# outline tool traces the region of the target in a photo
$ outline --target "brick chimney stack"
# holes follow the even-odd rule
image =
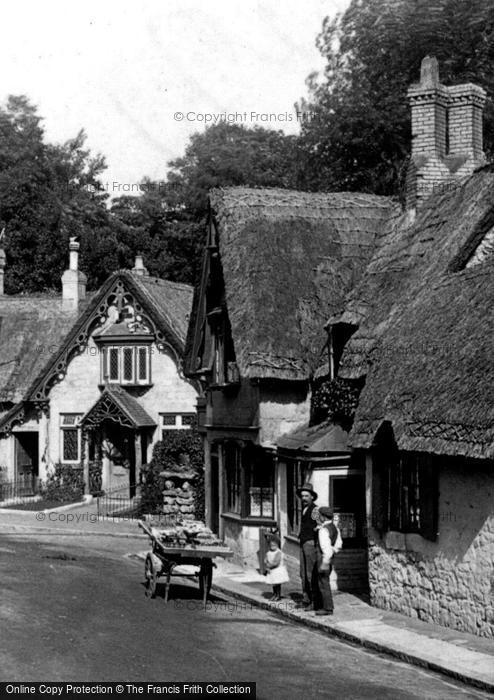
[[[408,96],[411,108],[412,146],[411,161],[407,174],[407,208],[413,209],[426,197],[430,195],[435,187],[449,178],[450,173],[443,161],[447,150],[446,135],[447,108],[449,99],[447,88],[440,83],[437,58],[427,56],[422,60],[420,82],[409,87]]]
[[[411,86],[407,92],[411,108],[412,146],[411,158],[406,177],[406,208],[413,211],[434,191],[446,188],[450,184],[471,175],[476,168],[485,163],[482,134],[482,115],[486,94],[483,89],[470,83],[456,86],[446,87],[440,83],[438,65],[435,57],[427,56],[422,60],[420,82]]]
[[[62,276],[62,304],[64,309],[69,310],[77,309],[79,302],[85,298],[87,278],[85,274],[78,270],[78,257],[80,245],[74,236],[69,239],[69,252],[70,258],[69,265],[69,269],[64,272]]]
[[[446,117],[448,101],[448,92],[446,87],[440,84],[439,77],[438,63],[436,58],[427,56],[422,60],[420,83],[411,86],[408,91],[408,95],[411,107],[412,131],[412,157],[423,155],[436,155],[442,158],[446,153]]]
[[[463,155],[475,162],[472,170],[485,162],[485,155],[483,151],[483,110],[486,98],[486,92],[479,86],[470,83],[448,87],[449,99],[449,156]]]

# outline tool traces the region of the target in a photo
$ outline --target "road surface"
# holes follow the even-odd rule
[[[380,700],[486,698],[491,695],[461,685],[439,675],[354,647],[240,602],[214,598],[208,610],[201,609],[198,587],[181,579],[172,585],[170,602],[166,608],[162,597],[149,601],[144,595],[142,562],[124,555],[143,550],[143,542],[103,537],[31,536],[3,536],[0,540],[0,681],[105,681],[140,682],[257,681],[258,698],[269,700],[328,698],[356,699],[376,697]]]

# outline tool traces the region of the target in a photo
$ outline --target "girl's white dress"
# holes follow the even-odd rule
[[[281,554],[280,564],[274,568],[268,570],[266,577],[266,583],[273,585],[277,585],[289,582],[289,578],[287,570],[284,564],[284,555],[279,550],[273,551],[269,550],[266,555],[266,561],[271,564],[275,562],[277,555]]]

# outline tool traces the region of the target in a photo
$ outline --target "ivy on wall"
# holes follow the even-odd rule
[[[326,420],[330,420],[341,425],[344,429],[349,430],[352,425],[360,394],[362,387],[361,381],[340,378],[340,376],[333,379],[324,381],[315,388],[313,393],[311,411],[311,423],[316,425]]]
[[[163,471],[174,472],[178,474],[193,472],[191,480],[195,494],[195,514],[197,519],[204,520],[204,455],[202,439],[196,428],[192,426],[191,430],[164,430],[160,441],[155,444],[151,461],[143,471],[143,478],[141,494],[141,506],[143,511],[149,513],[159,513],[163,504],[163,497],[162,493],[165,488],[165,482],[168,477],[159,476]]]
[[[56,463],[50,471],[42,488],[42,493],[43,497],[50,501],[71,502],[81,500],[84,492],[84,476],[82,467],[66,464]]]

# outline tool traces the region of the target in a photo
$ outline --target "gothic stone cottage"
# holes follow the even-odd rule
[[[276,441],[286,432],[308,424],[310,413],[310,378],[320,363],[325,342],[321,331],[329,311],[341,308],[346,293],[358,282],[374,248],[375,237],[395,205],[381,197],[359,194],[311,194],[273,189],[230,188],[211,192],[207,245],[201,284],[196,293],[186,355],[186,373],[202,382],[206,392],[199,402],[199,422],[205,437],[206,509],[209,526],[218,530],[242,561],[257,567],[261,527],[280,527],[292,572],[299,570],[297,542],[299,503],[294,493],[304,477],[302,465],[295,459],[277,459]],[[326,462],[319,467],[327,469],[331,459],[342,475],[348,474],[350,454],[341,431],[325,446]],[[321,505],[327,497],[327,489],[321,492]],[[364,504],[364,482],[361,495]]]
[[[149,277],[139,255],[134,270],[115,272],[96,293],[86,296],[86,277],[78,268],[78,242],[70,240],[70,268],[62,275],[63,296],[7,296],[3,294],[4,252],[0,251],[0,460],[2,481],[45,479],[50,464],[84,465],[86,484],[89,480],[89,463],[96,459],[102,462],[103,488],[128,488],[132,496],[139,477],[140,466],[150,458],[153,445],[160,437],[162,428],[186,428],[194,418],[196,389],[181,373],[181,360],[192,299],[192,287]]]
[[[364,382],[348,442],[365,459],[369,550],[369,585],[374,605],[484,636],[494,634],[494,377],[492,300],[494,296],[494,167],[482,165],[482,107],[485,95],[476,85],[465,85],[446,88],[440,84],[435,61],[424,60],[421,83],[409,90],[412,102],[413,164],[408,176],[407,211],[387,224],[364,276],[349,295],[343,313],[332,318],[329,327],[351,326],[353,332],[342,353],[338,374],[340,380]],[[449,111],[449,153],[446,149],[445,111]]]

